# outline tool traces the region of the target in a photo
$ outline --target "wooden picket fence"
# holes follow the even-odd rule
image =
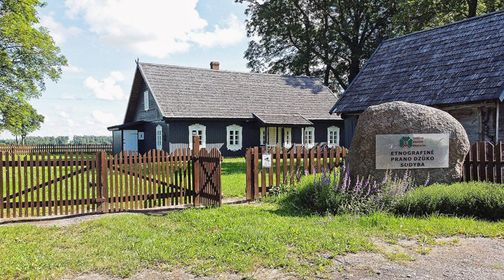
[[[305,174],[314,174],[324,172],[329,172],[335,168],[341,166],[348,153],[347,149],[343,147],[331,147],[318,145],[310,149],[300,146],[295,146],[289,149],[278,147],[267,148],[263,147],[255,147],[247,149],[246,154],[246,196],[247,200],[253,200],[265,195],[273,187],[281,186],[283,184],[291,184],[297,181]],[[262,157],[265,153],[271,155],[271,167],[263,167]]]
[[[495,145],[490,142],[484,141],[477,142],[472,145],[469,152],[464,161],[463,176],[462,181],[485,181],[503,184],[504,182],[504,155],[503,151],[504,147],[504,143],[500,142]]]
[[[62,144],[60,145],[0,145],[0,152],[14,154],[23,154],[46,153],[54,154],[75,153],[95,153],[101,151],[105,151],[108,153],[112,152],[112,144]]]
[[[169,154],[163,151],[152,150],[143,155],[125,152],[109,156],[104,150],[92,155],[81,153],[67,153],[54,156],[47,153],[41,153],[18,156],[0,152],[0,218],[19,218],[24,217],[116,212],[182,205],[221,206],[221,156],[218,150],[214,149],[209,152],[202,148],[196,142],[194,150],[182,149]]]

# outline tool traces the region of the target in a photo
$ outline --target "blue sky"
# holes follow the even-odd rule
[[[41,136],[76,135],[111,135],[105,128],[111,125],[122,123],[135,68],[134,60],[138,57],[141,61],[207,68],[211,60],[221,61],[221,69],[241,71],[248,71],[243,54],[248,44],[244,23],[244,5],[235,3],[230,0],[65,0],[48,0],[47,5],[39,10],[42,25],[48,28],[56,42],[70,63],[65,69],[61,79],[56,83],[48,82],[47,87],[41,98],[30,101],[34,106],[46,119],[40,130],[32,134]],[[9,132],[3,132],[2,138],[10,138]]]

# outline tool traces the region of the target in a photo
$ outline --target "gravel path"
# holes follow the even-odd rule
[[[461,238],[441,241],[452,245],[434,246],[431,251],[425,254],[419,253],[419,244],[402,244],[385,248],[385,251],[389,250],[388,254],[363,253],[351,254],[337,258],[335,270],[332,274],[335,279],[451,279],[504,279],[504,239],[477,238]],[[388,258],[399,256],[409,256],[411,260],[392,261]]]
[[[385,254],[373,253],[365,253],[350,254],[336,258],[333,265],[327,273],[319,276],[323,279],[449,279],[504,279],[504,239],[474,238],[452,238],[436,240],[441,244],[431,247],[423,247],[414,241],[402,241],[394,245],[387,244],[377,240],[376,243]],[[211,277],[196,277],[178,269],[171,272],[164,272],[149,270],[142,271],[131,277],[132,280],[161,279],[276,279],[299,279],[294,276],[275,269],[260,269],[252,273],[244,275],[230,274],[223,274]],[[63,279],[94,280],[111,279],[106,276],[97,274],[86,274],[88,275],[68,276]]]

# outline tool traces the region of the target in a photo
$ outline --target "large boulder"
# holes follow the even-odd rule
[[[449,133],[449,152],[447,168],[401,169],[392,169],[388,171],[394,176],[402,177],[407,169],[417,184],[422,184],[428,180],[431,183],[437,182],[444,183],[459,181],[462,175],[463,161],[470,148],[470,144],[465,130],[459,122],[449,114],[441,110],[426,106],[402,102],[389,102],[374,106],[371,106],[360,115],[350,148],[349,161],[349,167],[351,178],[371,176],[375,181],[381,181],[388,170],[376,168],[376,135],[387,134],[426,134]]]

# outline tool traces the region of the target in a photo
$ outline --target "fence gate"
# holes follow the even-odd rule
[[[152,150],[142,155],[129,152],[120,153],[112,156],[103,151],[92,155],[80,153],[15,155],[11,153],[0,153],[0,219],[40,216],[67,215],[114,212],[182,205],[220,206],[222,197],[221,184],[221,154],[216,148],[209,151],[199,148],[199,139],[195,139],[193,149],[185,148],[169,153],[157,150]]]
[[[278,147],[269,148],[261,147],[255,147],[247,149],[246,154],[246,192],[247,200],[252,200],[265,195],[272,187],[279,186],[283,184],[291,184],[298,180],[305,174],[313,174],[325,172],[329,172],[335,168],[341,166],[348,152],[347,148],[341,147],[331,147],[318,145],[310,149],[300,146],[295,146],[289,149]]]
[[[66,215],[92,213],[98,211],[99,200],[97,196],[99,192],[97,176],[97,159],[95,155],[88,155],[73,153],[61,155],[37,154],[30,154],[21,156],[0,152],[0,218],[10,218],[34,216]]]
[[[193,148],[193,169],[194,175],[195,197],[195,205],[214,206],[220,206],[222,202],[221,173],[221,156],[220,151],[214,148],[209,152],[205,149],[199,150],[199,138],[195,137],[193,140],[194,145]]]

